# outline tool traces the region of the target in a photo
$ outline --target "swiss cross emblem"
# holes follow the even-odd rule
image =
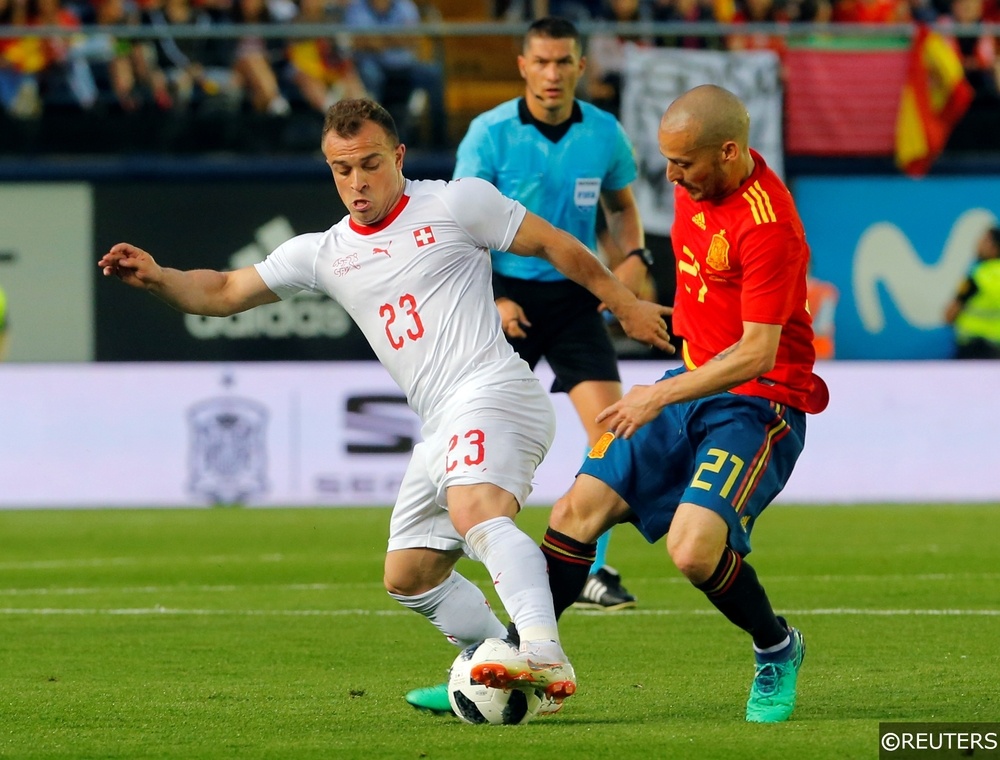
[[[431,226],[427,226],[413,231],[413,233],[418,248],[435,242],[433,231]]]

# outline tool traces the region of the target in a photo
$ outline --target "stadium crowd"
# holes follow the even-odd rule
[[[440,47],[420,36],[376,36],[371,33],[381,25],[396,27],[449,19],[440,2],[429,0],[0,0],[0,118],[9,125],[54,122],[79,113],[99,116],[105,128],[111,115],[138,114],[155,115],[166,146],[182,147],[170,142],[170,124],[177,131],[194,116],[209,119],[212,130],[224,131],[236,116],[257,115],[262,129],[281,129],[295,115],[311,115],[301,130],[304,143],[313,146],[317,119],[337,99],[368,94],[388,106],[411,144],[437,148],[449,147],[445,101],[446,77]],[[967,24],[1000,20],[1000,0],[559,0],[528,2],[493,2],[486,19],[516,20],[552,12],[579,21],[717,22],[732,25],[731,34],[627,38],[603,27],[588,39],[588,72],[579,95],[611,111],[617,111],[624,43],[703,49],[772,49],[783,52],[786,37],[742,31],[746,22],[838,22],[868,24],[926,21]],[[1000,70],[996,37],[956,38],[968,76],[977,93],[977,108],[1000,112]],[[314,39],[276,35],[211,37],[211,31],[242,25],[300,24],[339,24],[342,34]],[[79,31],[62,36],[4,35],[3,27],[46,26]],[[130,37],[101,30],[143,26],[163,34]],[[202,28],[204,36],[171,35],[174,25]],[[196,141],[199,147],[213,147],[203,133]]]

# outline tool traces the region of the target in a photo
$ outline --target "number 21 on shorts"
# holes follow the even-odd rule
[[[723,498],[727,498],[744,467],[745,463],[740,457],[718,448],[712,448],[707,451],[707,456],[713,460],[702,462],[698,468],[691,482],[691,486],[711,492],[716,484],[709,481],[718,481],[719,478],[710,477],[714,474],[726,477],[718,493]]]

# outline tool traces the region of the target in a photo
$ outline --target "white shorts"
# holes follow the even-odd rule
[[[522,507],[530,492],[535,471],[551,445],[555,429],[555,413],[547,394],[536,379],[511,381],[477,389],[466,397],[458,397],[434,433],[415,446],[392,513],[388,545],[388,551],[411,548],[430,548],[440,550],[464,549],[464,542],[453,526],[447,511],[447,490],[450,486],[490,483],[510,492]]]

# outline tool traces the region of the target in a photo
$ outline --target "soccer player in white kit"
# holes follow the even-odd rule
[[[544,558],[537,544],[512,521],[530,492],[532,475],[553,441],[554,413],[545,390],[504,338],[492,294],[490,248],[544,258],[604,301],[631,337],[669,351],[663,306],[637,300],[580,241],[534,215],[483,180],[409,181],[402,174],[404,152],[391,116],[375,102],[363,99],[340,101],[327,111],[321,147],[349,215],[325,232],[299,235],[278,247],[263,262],[230,272],[161,268],[149,253],[127,243],[116,244],[97,263],[105,273],[153,294],[181,312],[224,317],[307,290],[324,293],[338,301],[353,318],[422,421],[422,440],[414,449],[391,518],[384,577],[385,589],[400,603],[426,616],[452,643],[463,646],[487,637],[505,637],[506,630],[477,586],[455,572],[455,564],[465,552],[483,562],[521,639],[520,652],[512,659],[482,664],[474,675],[489,686],[540,688],[558,702],[576,691],[575,674],[560,644]]]

